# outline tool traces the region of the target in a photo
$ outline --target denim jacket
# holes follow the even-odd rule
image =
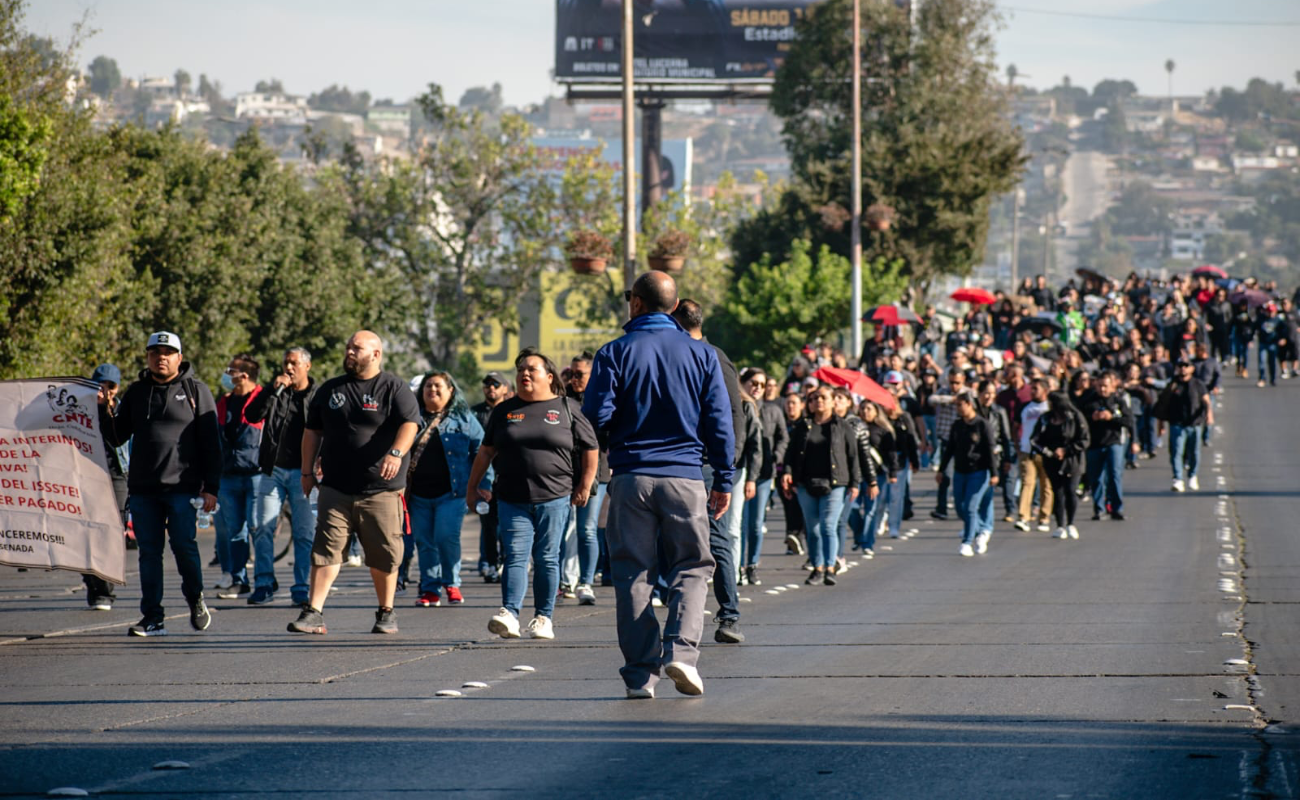
[[[468,480],[473,462],[482,443],[484,432],[482,427],[471,412],[463,408],[452,412],[446,417],[438,431],[447,461],[453,496],[466,497]],[[491,490],[494,470],[490,466],[479,486],[482,490]],[[415,438],[418,442],[432,420],[433,416],[423,416]]]

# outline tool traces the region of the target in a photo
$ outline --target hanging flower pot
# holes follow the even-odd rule
[[[872,230],[879,231],[886,231],[891,227],[896,211],[891,207],[881,203],[875,203],[867,208],[864,217],[867,227]]]
[[[682,271],[691,244],[690,237],[680,230],[671,229],[658,236],[647,257],[650,268],[672,274]]]
[[[593,230],[579,230],[570,235],[565,246],[565,253],[574,272],[583,275],[600,275],[605,273],[608,261],[613,255],[613,248],[608,238]]]

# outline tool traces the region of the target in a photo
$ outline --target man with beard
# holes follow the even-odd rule
[[[322,476],[319,489],[317,527],[313,547],[308,604],[287,628],[293,633],[326,634],[322,608],[341,566],[350,531],[356,531],[372,576],[379,605],[371,633],[390,634],[398,631],[392,606],[403,549],[402,495],[408,471],[408,457],[420,420],[419,407],[405,380],[381,369],[382,345],[376,334],[365,330],[356,332],[347,342],[344,369],[346,374],[323,383],[309,406],[302,441],[301,490],[307,496],[317,484],[314,467],[319,454]]]

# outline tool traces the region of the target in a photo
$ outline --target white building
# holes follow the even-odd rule
[[[1215,212],[1200,208],[1191,208],[1178,211],[1174,215],[1174,229],[1170,235],[1169,250],[1171,259],[1187,261],[1204,261],[1205,248],[1209,237],[1223,233],[1225,228],[1222,218]]]
[[[291,125],[306,125],[308,108],[306,98],[278,93],[250,92],[236,94],[235,118]]]

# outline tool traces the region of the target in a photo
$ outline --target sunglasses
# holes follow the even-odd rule
[[[630,303],[631,299],[633,298],[634,294],[631,290],[625,290],[623,293],[623,297],[625,302]]]
[[[484,381],[483,386],[490,388],[498,388],[503,385],[497,381]]]

